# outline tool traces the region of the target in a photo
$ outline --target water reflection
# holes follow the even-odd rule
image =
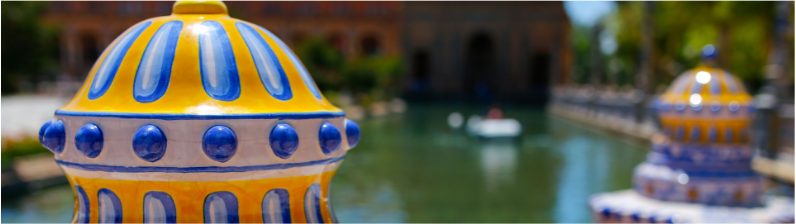
[[[451,130],[446,121],[451,112],[459,111],[466,117],[478,112],[481,108],[464,106],[412,105],[405,115],[373,119],[362,123],[363,133],[369,133],[368,138],[363,138],[359,146],[350,152],[334,180],[332,195],[340,220],[346,222],[590,222],[592,218],[586,203],[589,195],[606,190],[616,190],[631,187],[630,173],[635,165],[644,159],[644,146],[625,143],[615,137],[584,129],[572,123],[548,116],[539,108],[506,108],[506,116],[520,120],[525,131],[518,142],[480,141],[468,136],[460,130]],[[392,197],[395,201],[376,201],[383,197]],[[346,212],[355,205],[361,212]]]
[[[74,197],[72,189],[68,184],[55,187],[49,188],[38,191],[19,197],[3,197],[2,210],[0,214],[2,218],[1,222],[32,222],[36,223],[53,222],[67,223],[71,221],[74,210]]]
[[[622,139],[616,136],[595,135],[587,132],[597,132],[602,131],[594,129],[590,130],[584,129],[561,128],[565,125],[552,125],[549,132],[556,136],[564,137],[557,147],[557,152],[561,154],[565,164],[559,175],[558,190],[556,196],[555,221],[564,223],[583,222],[584,218],[593,215],[587,206],[588,198],[596,192],[609,191],[629,185],[630,178],[620,177],[621,173],[632,175],[632,167],[644,158],[639,153],[643,151],[638,148],[639,144],[634,144],[628,139]],[[568,121],[560,120],[558,122],[570,125],[576,125]]]
[[[487,140],[481,143],[481,166],[484,178],[484,182],[487,193],[493,194],[497,193],[498,188],[502,185],[512,186],[515,176],[515,171],[517,164],[517,153],[518,149],[516,141],[504,139],[498,140]]]

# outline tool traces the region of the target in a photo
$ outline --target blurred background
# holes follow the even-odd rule
[[[593,217],[586,202],[591,194],[630,188],[633,167],[645,159],[651,137],[658,127],[648,104],[679,74],[698,65],[703,46],[714,45],[719,65],[742,80],[760,108],[752,134],[759,156],[753,167],[771,178],[772,194],[793,196],[794,2],[226,2],[231,16],[263,26],[285,41],[299,56],[326,97],[359,123],[365,136],[342,165],[332,185],[332,202],[338,218],[344,222],[591,222]],[[38,144],[38,128],[74,96],[102,51],[121,33],[140,20],[170,14],[173,2],[3,2],[2,15],[2,222],[69,222],[73,213],[74,195],[49,151]],[[467,126],[482,117],[514,119],[506,133],[511,141],[488,141],[468,135]]]

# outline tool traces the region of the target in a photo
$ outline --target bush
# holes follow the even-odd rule
[[[5,2],[1,3],[2,13],[2,54],[2,94],[14,93],[25,90],[31,91],[23,86],[34,86],[39,82],[45,80],[57,71],[58,44],[56,40],[57,28],[45,26],[41,18],[45,11],[48,3],[44,2]],[[21,85],[25,83],[30,85]]]
[[[335,95],[339,92],[347,92],[356,97],[360,104],[366,104],[370,101],[381,101],[390,99],[398,93],[399,80],[402,70],[402,63],[397,57],[377,56],[358,56],[347,59],[342,52],[323,39],[317,38],[311,38],[298,44],[296,53],[300,58],[320,89],[328,96]]]
[[[50,153],[50,151],[41,145],[38,139],[30,138],[27,138],[19,140],[4,140],[2,147],[2,153],[0,153],[0,157],[2,164],[2,169],[10,168],[14,159],[21,157],[38,154],[46,153]]]

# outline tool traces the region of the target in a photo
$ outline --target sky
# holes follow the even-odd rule
[[[616,9],[616,3],[612,1],[565,1],[564,4],[565,9],[571,21],[572,22],[579,25],[590,26],[594,25],[597,21],[601,17],[608,14]]]

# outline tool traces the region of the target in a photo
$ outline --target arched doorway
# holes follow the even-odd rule
[[[327,36],[327,42],[329,42],[332,46],[338,50],[343,51],[345,47],[345,43],[344,40],[343,35],[337,32],[335,32],[328,35]]]
[[[98,47],[98,42],[95,34],[90,33],[86,33],[81,35],[80,39],[82,48],[82,57],[83,63],[90,67],[93,63],[98,59],[100,53]]]
[[[430,74],[430,58],[428,52],[425,50],[420,50],[415,52],[412,56],[412,75],[410,83],[410,90],[417,93],[422,93],[426,92],[429,88]]]
[[[495,66],[494,51],[495,45],[491,37],[486,33],[482,32],[478,32],[469,39],[466,46],[465,75],[465,95],[469,98],[485,102],[491,101],[496,87]]]
[[[361,47],[360,45],[363,54],[369,56],[377,55],[381,52],[381,48],[379,39],[376,36],[372,35],[366,35],[361,41]]]
[[[530,96],[529,100],[533,103],[538,103],[545,104],[548,97],[548,88],[550,84],[550,55],[546,52],[538,52],[531,54],[529,64],[529,82],[528,84]]]

